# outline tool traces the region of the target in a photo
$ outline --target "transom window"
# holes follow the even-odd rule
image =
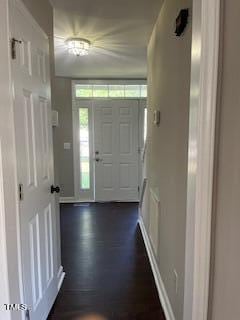
[[[147,96],[147,85],[137,84],[129,84],[125,85],[121,84],[76,84],[75,87],[75,97],[78,98],[146,98]]]

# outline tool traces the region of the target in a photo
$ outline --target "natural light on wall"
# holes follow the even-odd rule
[[[133,84],[121,85],[123,84],[117,85],[113,85],[103,84],[99,85],[91,84],[76,84],[75,87],[75,97],[78,98],[146,98],[147,96],[147,85],[138,84],[134,85]]]

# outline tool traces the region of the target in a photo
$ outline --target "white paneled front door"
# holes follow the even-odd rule
[[[25,9],[11,0],[10,15],[11,38],[15,38],[16,58],[12,60],[12,75],[14,86],[14,112],[17,161],[17,169],[19,188],[19,204],[22,269],[23,279],[23,287],[24,303],[29,306],[30,318],[36,320],[45,320],[57,295],[56,233],[55,198],[50,192],[53,181],[53,156],[51,122],[50,89],[48,60],[49,62],[48,40]]]
[[[138,100],[94,100],[93,104],[94,118],[94,160],[95,166],[95,197],[96,201],[137,201],[139,196],[138,193],[138,151],[139,147],[138,142]]]

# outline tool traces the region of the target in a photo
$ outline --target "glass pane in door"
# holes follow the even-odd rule
[[[87,108],[80,108],[79,111],[79,126],[80,130],[79,134],[80,142],[80,185],[81,189],[86,190],[90,189],[90,160],[89,139],[89,109]]]

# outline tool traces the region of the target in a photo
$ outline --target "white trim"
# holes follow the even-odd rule
[[[142,187],[143,181],[144,176],[143,178],[144,165],[143,156],[145,147],[144,134],[144,127],[145,111],[147,107],[147,100],[146,98],[138,101],[139,106],[139,110],[138,117],[139,118],[138,125],[138,136],[139,134],[138,141],[138,147],[139,155],[138,164],[139,168],[138,170],[139,180],[138,178],[139,183],[139,187]],[[139,188],[139,194],[140,197],[140,192],[141,190]]]
[[[131,100],[142,101],[146,101],[147,98],[145,97],[82,97],[74,99],[77,101],[87,101],[92,100],[90,101],[97,100],[105,100],[109,101],[113,100],[111,101],[122,100],[129,100],[133,101]]]
[[[71,203],[75,204],[76,203],[108,203],[112,202],[112,203],[116,202],[116,203],[120,202],[133,203],[139,203],[139,199],[128,200],[120,201],[97,201],[90,199],[82,199],[80,200],[74,197],[60,197],[59,203],[62,204],[66,204]]]
[[[77,80],[74,80],[72,81],[74,85],[79,84],[107,84],[105,85],[111,84],[109,85],[113,84],[117,85],[117,84],[121,85],[120,84],[140,84],[144,85],[147,84],[147,80],[143,79],[135,79],[137,80],[131,79],[125,79],[127,80],[121,79],[117,80],[109,79],[110,80],[99,79],[93,80],[95,79],[89,79],[83,80],[85,79],[81,79]]]
[[[61,287],[65,277],[66,273],[64,272],[63,271],[63,266],[60,266],[58,271],[57,276],[58,282],[57,280],[58,286],[58,291],[59,291]]]
[[[76,202],[75,197],[60,197],[60,198],[59,202],[62,203],[72,203]]]
[[[191,95],[190,108],[189,141],[188,176],[187,209],[186,244],[185,273],[184,320],[207,320],[208,308],[210,261],[211,235],[212,200],[213,188],[215,130],[217,97],[218,73],[219,42],[220,22],[220,0],[193,0],[193,26],[192,59]]]
[[[141,216],[140,216],[138,221],[143,238],[147,252],[151,266],[153,273],[160,301],[165,314],[166,320],[175,320],[175,317],[168,297],[167,292],[164,285],[157,263],[151,244],[150,240],[147,233],[144,223]]]
[[[75,94],[73,82],[72,80],[72,123],[73,144],[73,162],[74,182],[74,199],[78,197],[79,192],[79,188],[77,188],[78,183],[80,182],[79,161],[79,153],[78,155],[79,150],[76,134],[77,122],[76,124],[77,119],[75,119],[76,108],[75,99]]]
[[[96,80],[92,81],[92,80],[87,81],[79,80],[72,80],[72,97],[73,101],[86,100],[136,100],[140,102],[142,100],[146,100],[147,98],[146,96],[142,96],[142,86],[147,86],[147,85],[146,81],[142,81],[120,80],[122,81],[116,80],[109,81],[105,80]],[[92,96],[90,97],[76,97],[76,93],[75,89],[76,85],[87,85],[91,86]],[[124,96],[120,97],[111,97],[109,94],[109,87],[112,85],[123,85],[124,87]],[[94,88],[93,90],[94,85],[103,85],[107,86],[108,95],[104,97],[94,97],[93,92]],[[127,96],[125,91],[125,87],[130,85],[135,86],[135,85],[139,87],[139,91],[140,95],[135,97],[129,97]]]
[[[61,197],[60,200],[61,203],[84,202],[92,202],[97,201],[95,195],[95,179],[94,154],[94,104],[93,106],[94,101],[99,99],[93,97],[81,99],[75,97],[75,85],[80,81],[76,80],[72,80],[72,121],[73,127],[72,131],[73,137],[73,161],[74,183],[74,197]],[[80,165],[79,144],[78,140],[79,124],[78,117],[80,107],[84,108],[88,108],[89,112],[89,123],[90,160],[90,173],[91,185],[89,190],[81,190],[79,186],[80,184]],[[115,100],[134,100],[138,101],[138,113],[142,107],[141,102],[144,101],[146,102],[146,98],[139,98],[118,98],[114,99],[110,98],[99,98],[106,101]],[[141,155],[139,155],[138,167],[139,165],[138,174],[140,179],[140,171]],[[138,202],[139,198],[136,199],[126,200],[126,202]],[[138,144],[140,141],[139,124],[138,120]],[[138,178],[139,187],[141,184]],[[124,84],[127,82],[125,80]]]

